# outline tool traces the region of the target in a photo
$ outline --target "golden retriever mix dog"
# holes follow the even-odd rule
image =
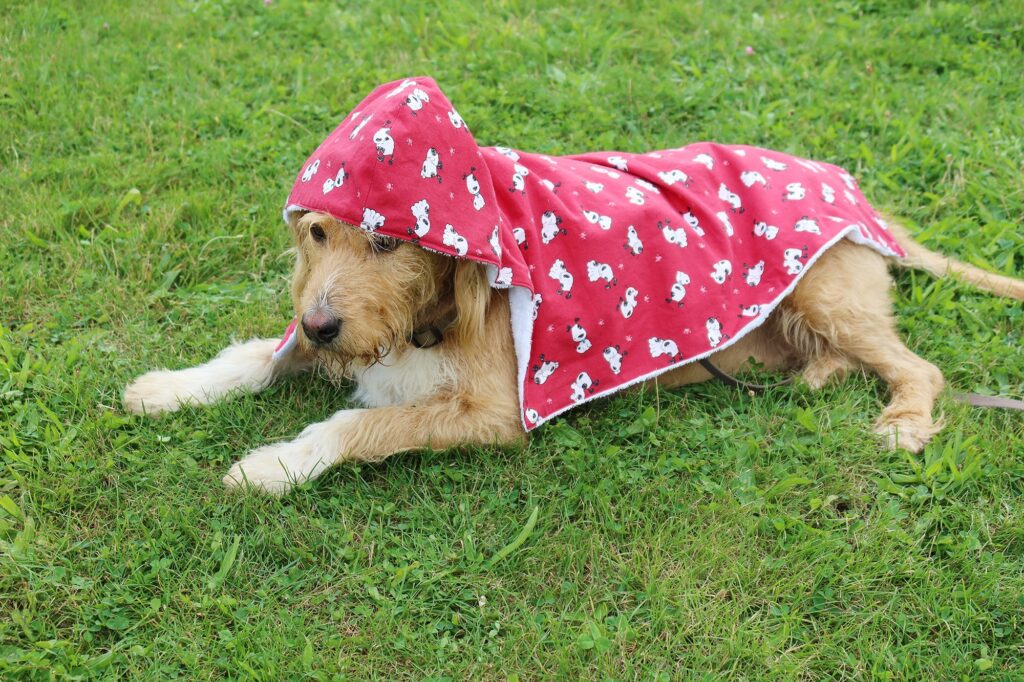
[[[339,461],[379,461],[398,452],[427,448],[440,449],[466,444],[497,445],[524,441],[526,435],[521,420],[507,290],[491,289],[483,265],[434,253],[407,242],[380,236],[316,212],[295,212],[288,218],[297,256],[290,294],[304,328],[293,351],[278,360],[272,358],[277,339],[257,339],[232,345],[206,364],[178,371],[158,370],[142,375],[125,389],[124,404],[132,412],[153,414],[214,402],[234,393],[261,391],[284,375],[320,367],[333,379],[355,382],[355,398],[366,408],[341,410],[326,420],[306,427],[294,440],[259,447],[234,464],[223,480],[228,487],[248,485],[272,494],[285,494],[292,486],[314,478]],[[751,359],[770,369],[802,368],[802,377],[814,388],[860,367],[875,371],[888,385],[892,398],[874,426],[887,445],[919,452],[940,428],[931,412],[945,380],[937,367],[908,350],[895,331],[886,258],[869,248],[842,239],[819,259],[763,325],[710,359],[726,372],[739,372]],[[910,239],[907,231],[893,220],[889,228],[909,257],[891,263],[921,269],[940,277],[951,273],[987,292],[1024,300],[1024,281],[988,273],[927,250]],[[705,369],[690,363],[650,380],[668,388],[710,379]],[[414,342],[416,330],[442,328],[441,342],[428,348]]]

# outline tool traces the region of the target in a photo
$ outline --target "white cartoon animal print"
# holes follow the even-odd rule
[[[638,189],[632,186],[628,186],[625,191],[625,196],[630,203],[634,205],[644,205],[645,201],[645,195]]]
[[[543,301],[542,295],[538,293],[533,295],[532,302],[532,318],[535,322],[538,316],[540,307]]]
[[[473,196],[473,208],[478,211],[484,207],[484,200],[480,190],[480,185],[474,173],[475,168],[470,170],[472,171],[465,176],[465,181],[468,192]]]
[[[805,216],[800,219],[795,223],[794,228],[796,232],[808,232],[817,235],[821,234],[819,223],[816,219],[809,218]]]
[[[413,79],[405,79],[402,83],[395,88],[386,95],[385,98],[390,98],[399,94],[409,87],[413,87],[419,84]]]
[[[843,194],[846,200],[852,205],[856,206],[858,202],[853,194],[850,190],[843,190]]]
[[[691,282],[690,278],[685,272],[677,271],[675,276],[675,280],[670,289],[670,298],[666,301],[674,302],[682,306],[686,293],[686,288]]]
[[[520,156],[516,151],[504,146],[495,146],[494,149],[507,158],[508,158],[514,162],[519,162]]]
[[[729,277],[731,277],[732,271],[732,264],[728,259],[724,259],[717,262],[713,266],[713,270],[710,275],[713,281],[720,285],[724,284]]]
[[[626,248],[634,255],[638,255],[642,253],[643,249],[643,245],[634,226],[631,225],[627,227],[627,239]]]
[[[342,186],[347,176],[343,163],[341,168],[338,171],[334,177],[325,180],[322,189],[325,195],[334,189]]]
[[[783,201],[795,201],[804,199],[806,195],[806,191],[802,184],[798,182],[794,182],[786,185],[786,191],[783,197]]]
[[[694,157],[693,161],[701,164],[705,166],[709,171],[713,170],[714,166],[714,159],[709,155],[705,153],[700,153]]]
[[[406,99],[406,104],[410,109],[414,115],[423,108],[424,103],[428,103],[430,101],[427,93],[417,87]]]
[[[519,246],[523,246],[524,249],[529,247],[525,245],[526,239],[526,235],[525,230],[521,227],[514,227],[512,232],[514,239]]]
[[[386,125],[375,132],[373,139],[377,152],[377,159],[382,162],[387,158],[390,164],[393,162],[393,157],[395,144],[393,139],[390,135],[390,126]]]
[[[649,182],[642,179],[638,178],[633,181],[636,185],[650,192],[660,194],[660,190],[656,186]]]
[[[759,315],[761,306],[758,304],[753,304],[749,306],[740,306],[740,317],[756,317]]]
[[[560,217],[552,211],[545,211],[541,217],[541,235],[542,241],[545,245],[550,243],[558,234],[566,234],[566,230],[559,227],[562,221]]]
[[[458,256],[465,256],[468,252],[468,242],[465,237],[458,233],[451,224],[446,224],[444,230],[442,237],[442,243],[453,248]]]
[[[622,360],[624,355],[620,350],[619,346],[610,346],[605,348],[602,354],[609,367],[613,374],[618,375],[621,371]]]
[[[416,226],[410,230],[418,238],[423,238],[430,231],[429,210],[429,204],[424,198],[411,206],[411,211],[416,221]]]
[[[774,160],[767,157],[761,156],[760,158],[765,167],[770,170],[778,172],[785,171],[789,166],[785,163]]]
[[[574,281],[574,277],[566,268],[562,259],[556,259],[553,263],[549,271],[549,277],[558,282],[560,286],[558,293],[568,299],[571,297],[571,291]]]
[[[468,127],[465,123],[461,116],[456,110],[453,109],[448,112],[448,117],[450,121],[454,128],[459,129],[466,128],[468,131]]]
[[[529,172],[527,168],[517,163],[514,166],[514,173],[512,177],[512,186],[508,189],[513,192],[517,191],[525,195],[525,179]]]
[[[500,260],[502,256],[502,250],[499,233],[499,227],[495,225],[489,238],[489,243],[494,254]]]
[[[718,192],[719,199],[728,203],[733,211],[742,213],[744,209],[743,210],[741,199],[737,194],[733,192],[723,183],[721,183]]]
[[[745,266],[745,280],[748,286],[755,287],[759,285],[765,269],[765,261],[761,260],[753,266]]]
[[[723,227],[728,237],[732,237],[734,233],[734,229],[728,214],[724,211],[718,211],[716,215]]]
[[[687,247],[687,238],[685,228],[672,228],[668,222],[663,224],[659,221],[658,225],[661,229],[663,236],[669,243],[682,247]]]
[[[629,319],[632,315],[636,307],[637,303],[638,290],[632,287],[627,287],[619,302],[619,309],[624,319]]]
[[[593,388],[595,384],[587,372],[580,372],[575,380],[571,385],[571,400],[574,402],[579,402],[583,400],[588,392],[593,394]]]
[[[669,356],[670,359],[674,359],[678,354],[678,348],[676,343],[669,339],[663,339],[656,337],[649,338],[649,349],[651,357],[656,359],[661,356]]]
[[[366,207],[363,211],[361,224],[361,228],[367,231],[373,231],[383,227],[385,220],[384,216],[372,208]]]
[[[826,169],[820,164],[818,162],[797,158],[795,160],[797,164],[816,174],[826,172]]]
[[[575,318],[573,325],[567,327],[573,341],[577,344],[576,351],[581,354],[587,351],[591,348],[591,342],[587,337],[587,331],[579,324],[579,318]]]
[[[594,211],[587,210],[583,210],[583,214],[585,218],[589,223],[597,225],[603,230],[609,230],[612,226],[612,221],[610,217],[605,215],[601,215]]]
[[[758,171],[751,170],[742,172],[740,176],[741,182],[748,188],[752,187],[754,184],[758,184],[766,188],[768,184],[766,178]]]
[[[706,325],[707,334],[709,345],[713,348],[717,347],[723,340],[723,335],[720,322],[716,318],[712,317],[707,320]]]
[[[856,184],[854,178],[850,175],[844,172],[840,174],[840,177],[848,189],[852,190],[856,189]]]
[[[301,178],[302,182],[307,182],[317,173],[320,164],[320,160],[316,159],[313,163],[309,164],[303,173]]]
[[[510,286],[512,282],[513,272],[511,267],[502,267],[497,272],[494,278],[493,286],[497,288],[506,288]]]
[[[612,268],[609,264],[599,262],[591,259],[587,264],[588,278],[590,282],[596,282],[600,280],[605,282],[605,289],[609,288],[617,282]]]
[[[617,156],[611,156],[607,158],[608,164],[623,172],[628,172],[628,168],[627,161],[623,157]]]
[[[821,185],[821,192],[822,200],[829,204],[834,204],[835,200],[835,190],[828,184],[823,182]]]
[[[805,266],[801,259],[806,258],[806,249],[787,248],[783,254],[783,265],[786,269],[787,274],[792,275],[800,274]]]
[[[597,172],[605,175],[613,179],[617,179],[621,177],[621,174],[617,172],[607,168],[600,166],[593,165],[591,168],[594,172]]]
[[[364,126],[372,119],[373,115],[366,115],[362,120],[352,131],[349,136],[349,140],[354,140],[361,131]]]
[[[421,177],[425,179],[437,178],[438,182],[442,182],[438,172],[443,168],[443,164],[440,158],[438,151],[434,147],[430,147],[427,152],[421,170]]]
[[[698,237],[704,237],[705,233],[697,217],[689,210],[681,215],[685,221]]]
[[[561,182],[555,183],[546,178],[540,180],[541,184],[547,189],[553,193],[557,193],[557,189],[561,184]]]
[[[755,236],[762,237],[770,241],[775,239],[779,232],[779,228],[768,224],[762,221],[758,221],[754,223],[753,231]]]
[[[683,171],[678,169],[670,169],[672,170],[658,172],[657,174],[659,178],[665,185],[670,186],[676,183],[681,183],[685,185],[689,185],[690,179],[688,175]]]
[[[541,385],[545,383],[559,366],[559,362],[546,360],[544,354],[539,355],[539,364],[533,365],[532,368],[534,372],[533,380],[536,384]]]
[[[523,412],[528,422],[532,424],[536,424],[539,421],[540,417],[538,412],[532,408],[528,408]]]
[[[604,184],[590,181],[585,181],[585,186],[587,190],[595,194],[600,193],[604,188]]]

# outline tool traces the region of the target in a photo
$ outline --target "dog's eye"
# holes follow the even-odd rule
[[[371,239],[371,244],[374,251],[380,253],[388,253],[393,251],[402,243],[398,239],[390,237],[378,235],[376,235]]]
[[[318,224],[314,224],[310,229],[310,234],[314,241],[318,243],[323,243],[326,239],[326,234],[322,226]]]

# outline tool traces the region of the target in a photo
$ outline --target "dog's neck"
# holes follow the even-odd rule
[[[418,321],[409,337],[409,342],[415,347],[420,349],[434,347],[443,341],[445,333],[454,325],[457,313],[453,306],[439,315],[423,316],[424,319]]]

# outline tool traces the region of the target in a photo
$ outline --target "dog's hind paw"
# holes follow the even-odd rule
[[[875,425],[874,432],[883,438],[883,447],[890,450],[903,449],[913,453],[919,453],[942,427],[941,422],[934,422],[930,419],[910,419],[888,420],[883,416]]]

